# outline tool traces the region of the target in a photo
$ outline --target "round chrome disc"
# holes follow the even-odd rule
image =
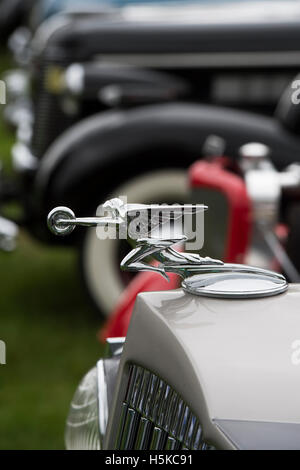
[[[219,298],[243,299],[266,297],[276,295],[285,291],[288,287],[288,283],[283,277],[269,275],[247,272],[225,272],[221,273],[206,273],[193,275],[185,279],[182,283],[182,288],[187,292],[195,295]]]
[[[75,229],[75,225],[61,224],[60,220],[74,221],[76,219],[75,215],[73,211],[67,207],[62,206],[54,209],[48,214],[47,221],[48,227],[53,234],[62,236],[69,235]]]

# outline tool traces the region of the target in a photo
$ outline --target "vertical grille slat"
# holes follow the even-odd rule
[[[179,434],[180,429],[180,425],[182,421],[182,417],[184,408],[184,404],[183,400],[179,397],[178,396],[178,401],[177,406],[175,412],[172,429],[171,430],[171,434],[174,436],[178,436]]]
[[[135,378],[137,370],[138,369],[132,366],[131,365],[129,373],[129,377],[126,394],[125,398],[125,402],[129,402],[130,398],[132,395],[132,390],[135,382]]]
[[[168,436],[165,448],[167,450],[176,450],[180,449],[180,445],[178,441],[174,438],[170,436]]]
[[[152,438],[150,446],[150,450],[160,450],[165,448],[165,445],[167,437],[166,432],[164,431],[159,427],[155,426],[153,431]]]
[[[122,450],[177,450],[181,449],[196,450],[210,450],[215,449],[204,441],[202,428],[197,418],[189,407],[170,385],[153,373],[139,366],[134,365],[130,367],[126,394],[123,402],[115,448]]]
[[[153,398],[154,400],[153,408],[152,412],[152,416],[150,416],[153,420],[155,423],[159,418],[159,414],[161,405],[162,397],[162,396],[164,392],[165,384],[163,380],[159,380],[157,390]]]
[[[123,403],[120,417],[119,427],[117,435],[116,443],[116,447],[120,449],[123,433],[124,428],[127,414],[128,405],[125,403]]]
[[[149,383],[150,377],[151,375],[149,371],[144,371],[143,377],[141,385],[141,389],[140,391],[139,398],[138,402],[137,409],[140,413],[144,413],[145,403],[145,401],[147,397],[147,391],[149,387]]]
[[[199,423],[198,422],[195,431],[194,438],[192,446],[192,449],[197,450],[201,444],[202,434],[202,429]]]
[[[184,440],[184,441],[188,448],[191,448],[192,446],[192,440],[194,431],[196,424],[197,421],[195,416],[191,413],[190,414],[189,422],[188,424],[186,434]]]
[[[141,367],[137,367],[137,370],[134,379],[133,387],[132,390],[131,395],[129,398],[129,404],[134,408],[138,407],[137,406],[141,391],[141,385],[144,371]]]
[[[146,418],[142,417],[140,420],[137,436],[135,444],[135,450],[145,450],[149,449],[151,439],[152,435],[153,424]]]
[[[149,387],[147,393],[147,397],[145,401],[145,408],[144,410],[145,416],[149,416],[149,417],[153,416],[154,399],[153,399],[157,391],[159,380],[157,376],[153,374],[151,374],[150,378]]]
[[[131,408],[128,408],[125,423],[123,429],[123,433],[120,446],[120,450],[132,450],[134,447],[135,441],[135,437],[137,432],[139,419],[139,415],[138,412]]]

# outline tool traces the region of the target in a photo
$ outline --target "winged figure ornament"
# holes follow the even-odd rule
[[[55,235],[69,235],[77,225],[101,227],[115,226],[120,230],[125,227],[128,239],[135,242],[135,246],[125,257],[121,263],[121,269],[129,271],[153,271],[168,279],[168,273],[176,273],[183,278],[182,287],[185,291],[197,295],[226,298],[245,298],[269,296],[284,292],[288,286],[287,282],[283,275],[269,270],[238,264],[225,263],[220,260],[204,257],[194,253],[188,253],[176,248],[177,244],[181,247],[188,239],[182,228],[182,224],[178,224],[184,217],[193,216],[206,210],[208,206],[196,204],[184,205],[149,204],[126,204],[121,199],[115,198],[106,202],[98,208],[100,215],[95,217],[77,218],[72,210],[66,207],[57,207],[48,214],[48,227]]]

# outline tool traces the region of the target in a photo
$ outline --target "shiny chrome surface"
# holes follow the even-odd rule
[[[160,274],[168,280],[167,272],[171,272],[179,274],[184,278],[189,275],[190,272],[196,271],[201,266],[222,266],[223,262],[219,260],[215,260],[208,257],[201,257],[200,255],[176,251],[173,246],[188,239],[184,236],[180,238],[169,240],[163,240],[155,238],[151,238],[139,240],[137,242],[136,248],[129,253],[121,262],[121,269],[128,271],[152,271]],[[143,261],[151,256],[155,260],[159,262],[158,266]]]
[[[249,298],[276,295],[285,291],[288,285],[284,277],[271,271],[259,268],[235,264],[225,264],[221,261],[207,257],[175,250],[174,245],[185,242],[188,238],[183,232],[183,228],[175,229],[171,222],[181,220],[187,215],[194,215],[207,209],[205,205],[158,205],[126,204],[121,200],[116,198],[106,202],[101,207],[102,216],[86,218],[76,218],[74,213],[70,209],[63,207],[59,207],[51,211],[48,216],[48,225],[53,234],[64,235],[71,233],[76,225],[91,226],[104,226],[113,225],[119,227],[125,227],[128,239],[136,241],[136,247],[121,261],[121,269],[129,271],[152,271],[160,274],[167,279],[170,272],[178,274],[184,279],[182,286],[187,293],[214,297]],[[133,221],[139,216],[139,230],[135,232],[136,239],[131,231],[128,221]],[[148,261],[152,258],[156,263]]]
[[[69,223],[68,225],[65,223],[63,224],[60,222],[62,218],[65,222],[67,220],[71,222],[74,220],[75,216],[74,212],[70,209],[65,207],[58,207],[49,213],[47,220],[49,230],[53,233],[57,235],[68,235],[74,230],[74,226]]]
[[[152,430],[152,424],[150,420],[146,418],[142,417],[141,416],[140,420],[137,433],[135,445],[135,449],[138,450],[147,450],[147,446],[151,436]]]
[[[109,354],[112,356],[117,356],[122,354],[122,352],[126,338],[124,337],[114,337],[112,338],[107,338],[106,342],[108,349]]]
[[[148,370],[133,364],[130,368],[130,375],[126,395],[122,404],[122,409],[115,447],[121,450],[170,450],[191,449],[195,450],[206,449],[212,450],[214,448],[203,440],[202,429],[197,418],[189,407],[173,389],[163,380]]]
[[[124,338],[118,338],[110,342],[114,345],[118,345],[118,348],[113,350],[109,357],[99,360],[96,366],[84,377],[76,391],[71,404],[69,414],[67,419],[65,436],[66,448],[72,450],[91,450],[102,449],[107,427],[112,397],[115,391],[115,385],[122,349],[124,342]]]
[[[207,207],[203,205],[190,204],[182,205],[150,204],[152,205],[138,204],[125,204],[121,199],[115,198],[104,203],[101,207],[103,214],[108,213],[107,217],[103,216],[83,218],[76,218],[74,213],[68,207],[58,207],[52,210],[48,216],[48,224],[51,231],[57,235],[62,235],[68,230],[72,231],[77,226],[95,226],[120,225],[129,222],[134,219],[139,215],[143,217],[141,224],[141,228],[140,233],[144,238],[153,236],[153,232],[155,232],[170,221],[170,214],[171,212],[175,221],[183,217],[183,210],[190,215],[207,210]],[[132,233],[129,226],[128,236],[130,239]],[[151,231],[149,231],[149,225],[151,225]],[[151,218],[149,219],[149,213]]]
[[[67,449],[74,450],[82,450],[86,449],[95,450],[100,450],[102,446],[99,429],[98,400],[98,376],[97,369],[95,366],[82,380],[72,400],[69,413],[66,424],[65,440]]]
[[[120,449],[124,450],[133,449],[134,447],[135,436],[137,429],[139,417],[138,413],[133,409],[129,407],[127,409],[122,437],[122,438],[120,442]]]
[[[99,430],[102,442],[106,431],[108,419],[108,413],[109,409],[108,404],[108,396],[107,383],[105,373],[104,362],[102,359],[97,362],[98,386],[98,402],[99,424]]]
[[[182,288],[186,291],[193,294],[211,297],[230,298],[254,298],[265,297],[279,294],[287,290],[288,286],[285,279],[275,278],[277,277],[253,273],[241,273],[243,272],[233,273],[228,272],[226,273],[210,273],[198,275],[195,275],[185,279],[182,283]]]

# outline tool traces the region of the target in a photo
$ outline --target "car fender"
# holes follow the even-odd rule
[[[284,130],[277,121],[271,118],[240,111],[214,107],[181,103],[147,106],[125,111],[110,111],[92,116],[75,125],[60,136],[48,150],[42,159],[35,177],[34,190],[34,199],[43,217],[49,209],[58,204],[70,205],[80,214],[91,208],[91,200],[96,206],[121,184],[142,172],[165,168],[186,168],[201,156],[204,143],[209,135],[215,134],[223,138],[226,143],[225,153],[233,158],[238,158],[238,150],[245,142],[260,141],[270,146],[274,165],[281,168],[299,159],[300,139]]]

